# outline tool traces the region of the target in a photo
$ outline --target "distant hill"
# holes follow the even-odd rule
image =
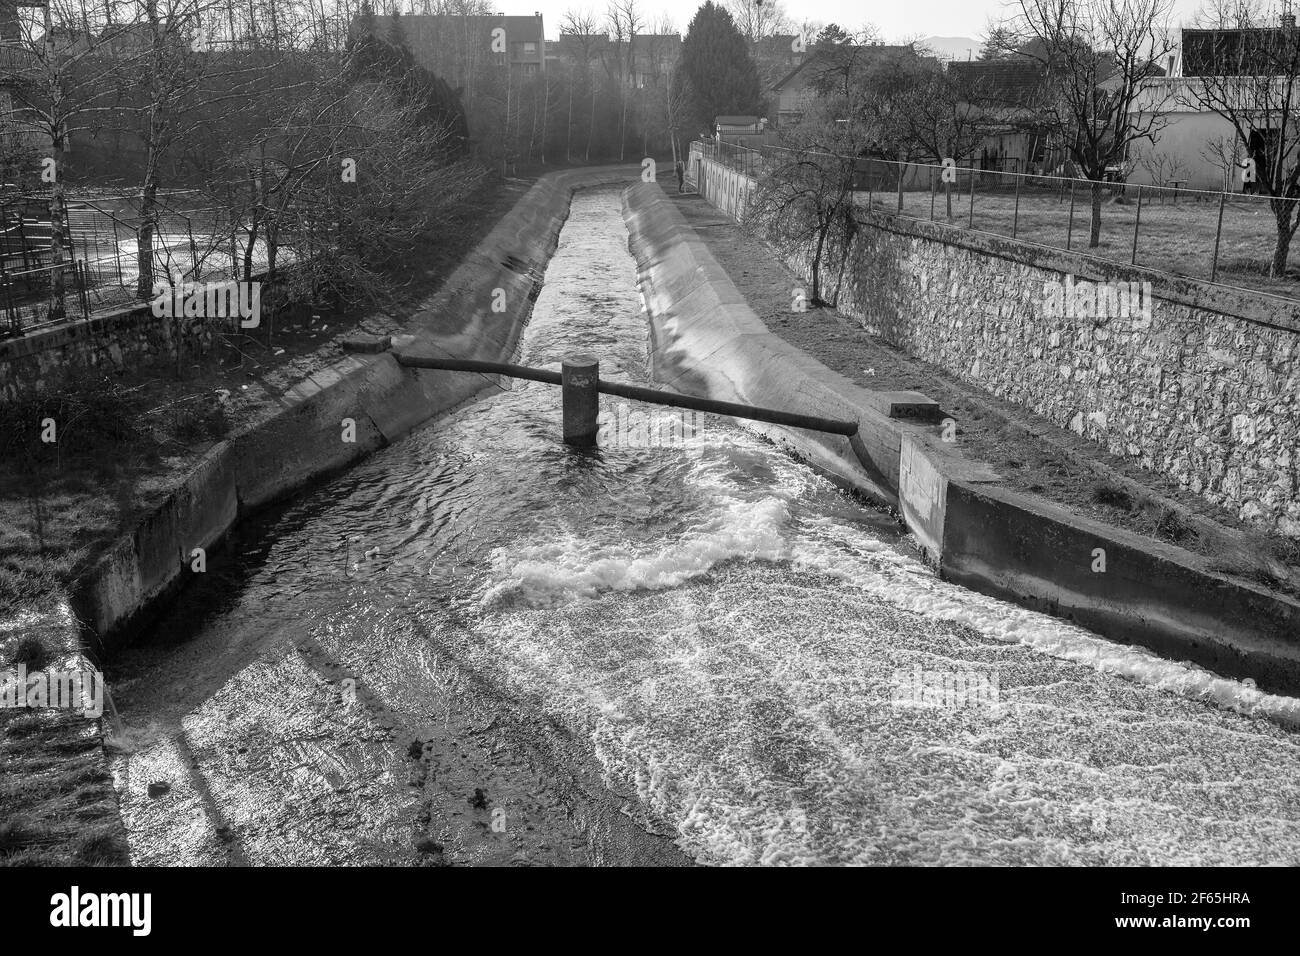
[[[981,42],[968,37],[946,37],[932,36],[919,41],[919,45],[923,45],[929,48],[939,57],[965,61],[978,58]]]

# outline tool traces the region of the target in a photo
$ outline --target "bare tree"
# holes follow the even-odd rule
[[[873,136],[865,103],[871,95],[864,84],[847,83],[816,98],[799,123],[782,131],[783,146],[766,157],[767,173],[759,179],[746,210],[746,227],[758,230],[780,247],[794,247],[808,257],[813,303],[824,302],[824,269],[829,256],[838,258],[837,269],[841,271],[857,229],[854,190],[856,160]]]
[[[721,5],[729,12],[738,30],[752,44],[764,38],[792,30],[793,24],[783,4],[777,0],[725,0]]]
[[[49,213],[51,224],[49,317],[56,319],[66,316],[66,272],[72,256],[66,225],[66,159],[75,138],[96,128],[111,108],[111,97],[124,72],[124,64],[116,57],[104,54],[126,33],[129,23],[123,21],[124,4],[92,8],[65,0],[50,0],[37,18],[18,21],[22,44],[9,50],[22,60],[13,66],[17,81],[11,91],[15,109],[15,128],[21,139],[36,141],[35,152],[42,158],[42,181],[50,183]]]
[[[1100,241],[1103,183],[1125,165],[1132,144],[1153,140],[1163,127],[1169,99],[1152,96],[1147,81],[1163,73],[1158,63],[1173,49],[1168,23],[1173,0],[1014,0],[1015,15],[989,41],[1010,45],[1009,53],[1041,64],[1047,77],[1037,108],[1045,125],[1082,176],[1091,182],[1091,222],[1089,247],[1096,247]]]
[[[1243,145],[1238,137],[1235,135],[1214,137],[1206,141],[1205,145],[1200,152],[1200,157],[1220,171],[1223,191],[1230,192],[1234,189],[1235,175],[1242,170]]]
[[[647,33],[638,38],[639,49],[638,64],[645,67],[644,83],[636,90],[639,125],[642,133],[643,153],[648,156],[653,148],[660,149],[667,142],[676,163],[679,153],[675,130],[685,114],[686,105],[684,76],[678,75],[680,36],[670,17],[663,15],[649,23]]]
[[[589,100],[587,135],[584,153],[584,161],[590,162],[592,139],[594,132],[597,91],[592,74],[592,65],[598,56],[598,45],[603,38],[596,34],[596,18],[587,11],[567,11],[561,24],[561,46],[570,60],[576,63],[581,71],[584,88]],[[573,123],[572,101],[570,97],[570,127]]]
[[[1175,153],[1150,148],[1141,150],[1138,154],[1138,164],[1147,171],[1155,185],[1164,185],[1179,178],[1181,173],[1185,172],[1187,168],[1183,160]],[[1163,202],[1164,193],[1160,191],[1159,196]]]
[[[674,65],[667,74],[663,88],[662,105],[667,130],[669,136],[674,164],[683,160],[682,151],[683,147],[679,140],[679,132],[684,121],[689,118],[692,95],[688,78],[679,65]]]
[[[128,118],[144,143],[146,157],[142,180],[137,241],[139,271],[137,292],[143,299],[151,294],[154,272],[153,249],[161,181],[170,160],[188,140],[202,131],[236,123],[238,114],[247,108],[250,97],[267,94],[264,81],[278,63],[274,51],[260,52],[255,38],[252,51],[229,51],[224,55],[209,55],[195,48],[194,39],[199,35],[204,19],[220,8],[221,0],[143,0],[134,33],[145,41],[141,49],[125,61],[144,82],[125,89],[119,108]],[[289,98],[295,91],[281,86],[273,94]]]
[[[452,130],[421,120],[421,103],[403,98],[388,84],[370,81],[347,85],[341,75],[326,73],[318,77],[308,94],[285,105],[261,133],[253,151],[272,158],[272,168],[248,199],[249,206],[238,219],[250,226],[260,219],[267,229],[268,271],[275,271],[275,248],[282,244],[297,252],[287,280],[290,297],[305,297],[334,291],[366,304],[385,303],[392,284],[384,279],[383,270],[412,250],[451,206],[463,200],[482,177],[482,167],[474,162],[446,160]],[[344,182],[339,174],[341,157],[352,159],[360,172],[353,182]],[[248,246],[257,239],[250,232]]]
[[[610,0],[606,14],[609,33],[613,46],[612,50],[613,72],[618,84],[620,100],[619,160],[625,159],[629,90],[635,83],[635,59],[638,47],[636,40],[644,22],[635,0]]]
[[[894,126],[903,141],[900,151],[910,159],[921,159],[934,163],[950,158],[960,163],[971,158],[979,148],[989,121],[987,110],[990,100],[981,81],[962,71],[936,69],[930,60],[918,59],[901,64],[894,72],[896,89],[886,92],[899,108]],[[952,183],[945,183],[944,188],[947,219],[953,216]]]
[[[1216,113],[1229,122],[1235,139],[1245,157],[1255,189],[1268,197],[1275,224],[1275,239],[1269,274],[1278,278],[1286,273],[1290,246],[1300,221],[1300,33],[1292,21],[1275,26],[1265,5],[1255,0],[1218,1],[1203,12],[1203,23],[1210,31],[1194,37],[1184,53],[1185,75],[1190,56],[1193,75],[1188,75],[1184,97],[1203,109]]]

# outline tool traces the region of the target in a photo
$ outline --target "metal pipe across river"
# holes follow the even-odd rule
[[[851,421],[829,419],[746,405],[684,395],[678,393],[597,379],[597,392],[634,400],[781,425],[815,430],[852,437],[858,433],[858,423]],[[394,356],[400,365],[410,367],[504,375],[561,386],[561,373],[509,363],[409,355],[394,351]]]

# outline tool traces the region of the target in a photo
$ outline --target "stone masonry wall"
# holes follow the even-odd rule
[[[155,317],[147,303],[133,307],[97,314],[88,319],[77,319],[12,338],[0,338],[0,402],[12,401],[21,391],[54,386],[88,371],[131,371],[176,359],[178,342],[185,362],[208,354],[219,344],[222,334],[238,331],[237,320],[226,318],[181,317]],[[268,290],[263,288],[263,314]]]
[[[56,385],[81,372],[92,370],[126,370],[176,358],[177,320],[153,317],[148,305],[108,315],[73,322],[12,339],[0,339],[0,402],[11,401],[22,391]],[[187,356],[203,355],[212,347],[215,328],[203,319],[181,319],[180,335]]]

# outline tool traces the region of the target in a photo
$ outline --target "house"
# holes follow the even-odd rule
[[[967,161],[980,169],[1011,173],[1064,176],[1075,174],[1068,143],[1062,141],[1060,132],[1044,121],[1045,106],[1053,95],[1055,62],[1042,40],[1035,40],[1002,57],[948,64],[948,75],[972,112],[977,142]],[[1092,78],[1097,98],[1103,98],[1114,92],[1125,75],[1113,54],[1096,51]],[[1132,172],[1132,160],[1109,167],[1109,174],[1123,180]],[[1170,63],[1147,62],[1144,72],[1163,77]]]
[[[1045,64],[1029,57],[1010,57],[997,59],[949,62],[947,69],[948,75],[978,113],[979,142],[968,162],[983,169],[1011,172],[1040,172],[1055,166],[1060,158],[1049,149],[1050,138],[1038,119],[1036,104],[1043,92],[1047,74]]]
[[[1300,93],[1288,96],[1283,80],[1269,82],[1277,74],[1275,54],[1278,48],[1296,44],[1294,15],[1283,14],[1277,27],[1238,29],[1182,29],[1179,51],[1171,63],[1171,75],[1146,81],[1134,110],[1160,110],[1163,115],[1153,142],[1137,145],[1132,152],[1130,182],[1165,185],[1175,181],[1190,189],[1242,191],[1241,175],[1248,150],[1267,155],[1280,134],[1279,123],[1293,121],[1295,111],[1300,105]],[[1214,82],[1221,93],[1243,105],[1259,103],[1260,109],[1241,109],[1242,117],[1254,116],[1249,144],[1241,142],[1230,120],[1203,105],[1206,81]]]
[[[443,78],[453,85],[467,86],[468,76],[478,65],[486,63],[509,63],[511,69],[527,76],[545,70],[547,56],[542,13],[536,12],[532,16],[431,14],[385,15],[374,15],[372,34],[382,39],[389,38],[396,18],[407,45],[418,65]],[[360,17],[352,21],[350,32],[353,36],[360,28]]]
[[[599,68],[612,79],[623,76],[628,84],[639,89],[664,85],[681,56],[682,37],[678,34],[636,34],[630,44],[631,54],[629,63],[629,43],[625,40],[611,40],[607,34],[575,35],[563,34],[559,41],[547,41],[546,58],[549,64],[582,68],[584,56],[590,69]]]

